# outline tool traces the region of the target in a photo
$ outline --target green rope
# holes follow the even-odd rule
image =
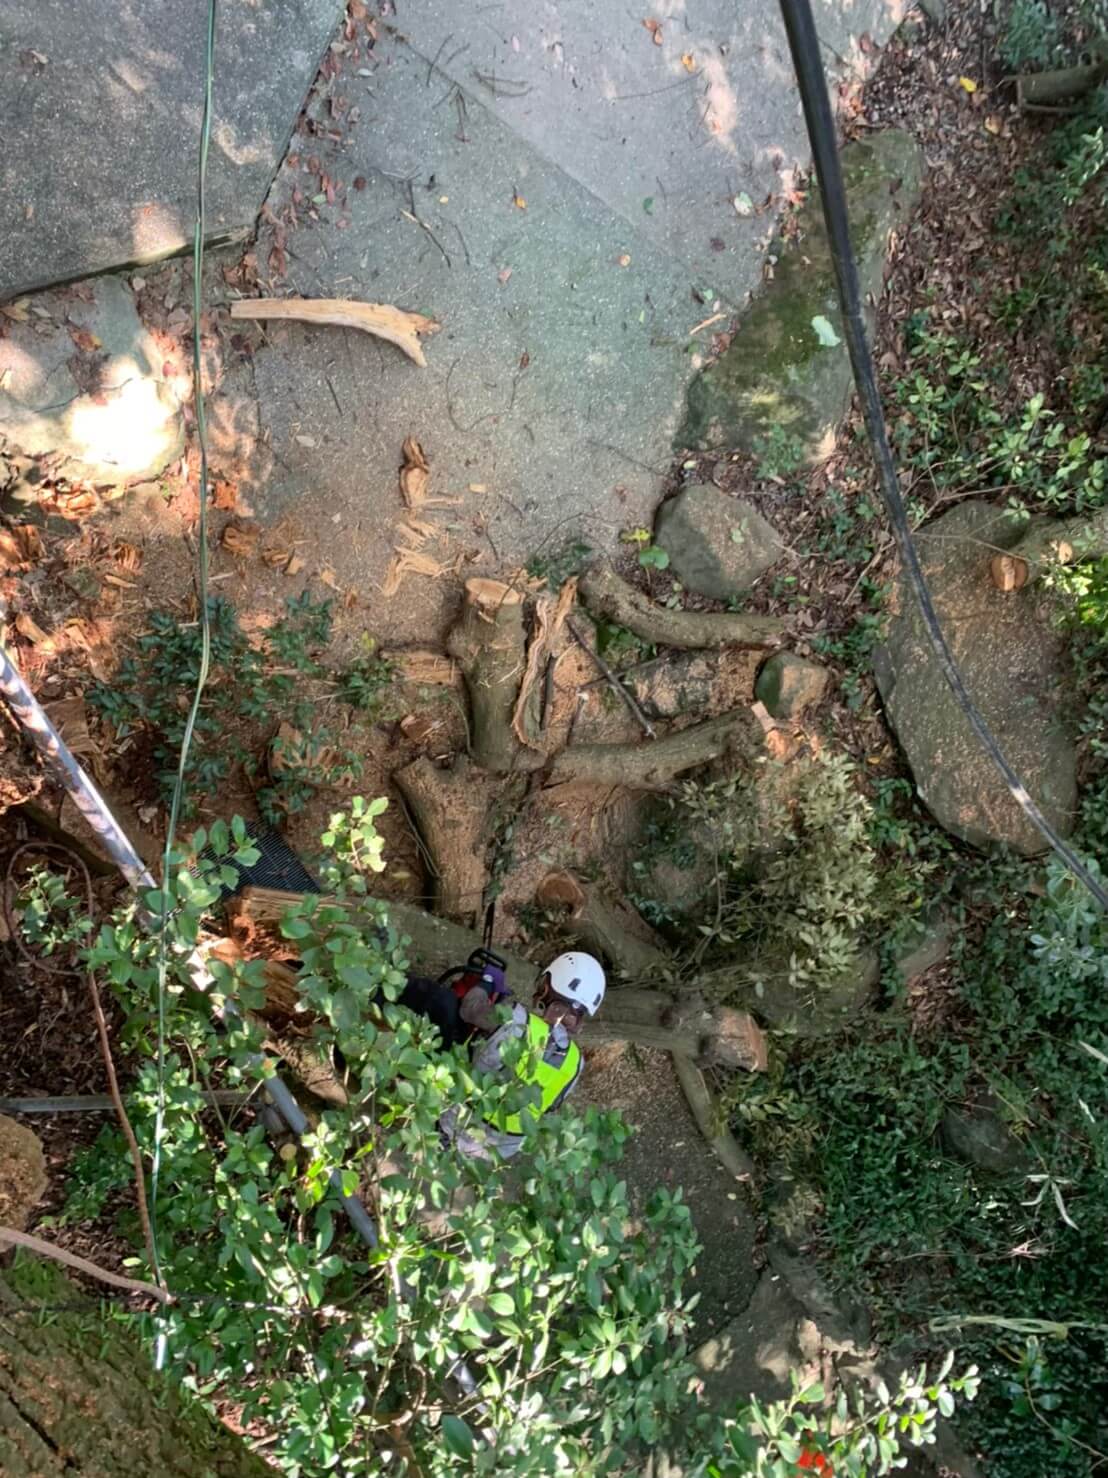
[[[194,335],[193,350],[194,398],[199,456],[199,526],[198,591],[200,607],[201,653],[196,685],[184,730],[170,808],[163,859],[159,925],[157,1015],[157,1098],[151,1180],[151,1202],[156,1282],[162,1282],[157,1233],[157,1204],[165,1110],[165,1079],[167,956],[170,866],[186,783],[187,763],[203,693],[209,675],[211,648],[207,522],[208,469],[206,413],[202,377],[201,323],[202,279],[206,222],[206,178],[211,129],[212,97],[217,0],[209,0],[207,19],[204,97],[198,161],[197,206],[193,248],[193,303]],[[164,1352],[163,1343],[159,1341],[159,1366]]]

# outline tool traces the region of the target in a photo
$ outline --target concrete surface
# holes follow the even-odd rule
[[[105,275],[89,283],[36,295],[24,321],[7,322],[0,348],[0,441],[7,449],[36,459],[55,474],[100,485],[122,484],[155,476],[184,450],[184,424],[177,398],[163,374],[163,358],[154,339],[141,323],[130,287],[118,276]]]
[[[4,139],[0,172],[0,301],[26,290],[175,252],[191,238],[195,211],[195,175],[202,102],[206,5],[202,0],[0,0],[0,106]],[[220,0],[217,19],[217,61],[208,185],[208,226],[213,236],[250,230],[326,46],[345,8],[340,0]]]
[[[371,597],[385,578],[402,510],[396,479],[404,436],[418,436],[431,460],[433,491],[462,500],[431,515],[445,534],[425,551],[445,565],[468,556],[462,574],[501,570],[575,540],[610,550],[623,527],[650,524],[692,376],[712,331],[692,331],[717,312],[724,321],[761,279],[761,249],[807,148],[775,5],[764,2],[744,16],[714,0],[663,20],[660,47],[637,16],[570,0],[532,15],[514,1],[460,15],[430,4],[381,30],[368,77],[347,66],[315,93],[307,124],[271,190],[256,257],[264,280],[283,241],[288,253],[269,290],[392,302],[440,318],[444,330],[427,344],[428,369],[420,371],[390,349],[349,331],[271,327],[254,363],[260,413],[278,465],[257,506],[262,519],[284,518],[293,506],[340,531],[330,562],[340,583]],[[376,628],[391,640],[426,638],[456,599],[456,584],[412,577],[374,619]],[[337,201],[306,218],[322,172],[337,183]],[[322,125],[353,108],[360,114],[340,140],[325,137]],[[739,195],[775,204],[762,216],[740,216],[732,203]],[[863,14],[876,33],[894,17],[874,6]]]

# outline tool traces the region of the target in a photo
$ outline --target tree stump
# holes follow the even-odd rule
[[[505,774],[518,766],[526,753],[513,730],[512,720],[525,664],[526,637],[522,593],[501,582],[476,576],[466,582],[464,604],[460,619],[447,636],[447,650],[459,663],[469,694],[471,719],[470,754],[480,767],[493,774]]]

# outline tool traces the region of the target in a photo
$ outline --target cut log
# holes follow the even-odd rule
[[[522,593],[501,582],[477,577],[466,581],[462,615],[447,638],[447,651],[458,660],[469,694],[471,714],[470,751],[477,764],[492,774],[505,774],[522,763],[530,767],[539,757],[524,751],[514,731],[512,721],[524,667],[526,642]]]
[[[1108,68],[1101,62],[1020,75],[1016,80],[1019,106],[1045,107],[1063,102],[1082,95],[1096,86],[1108,76]]]
[[[584,1026],[582,1037],[585,1046],[614,1041],[629,1041],[670,1051],[681,1051],[703,1064],[762,1070],[765,1065],[765,1042],[759,1029],[749,1015],[688,992],[676,998],[664,992],[618,987],[608,991],[601,1013]],[[483,942],[479,933],[433,915],[414,905],[392,901],[386,903],[391,924],[411,941],[407,953],[413,972],[432,977],[462,962]],[[250,886],[228,904],[229,912],[259,925],[277,925],[287,908],[304,895]],[[521,1001],[528,1002],[541,966],[518,953],[495,944],[498,953],[506,960],[509,985]]]
[[[723,1165],[738,1179],[748,1180],[755,1171],[754,1162],[738,1143],[723,1119],[719,1106],[711,1092],[704,1074],[692,1059],[680,1053],[673,1053],[674,1068],[691,1111],[701,1132]]]
[[[545,908],[565,907],[568,911],[570,928],[580,942],[630,978],[656,976],[659,968],[672,965],[670,956],[642,918],[628,906],[607,900],[595,886],[586,884],[565,871],[549,873],[536,889],[536,901]]]
[[[781,644],[784,632],[783,622],[774,617],[725,612],[699,612],[668,609],[658,606],[623,580],[608,565],[597,565],[582,576],[579,585],[580,596],[591,612],[631,631],[643,640],[657,646],[690,649],[719,647],[731,645],[770,649]]]
[[[263,299],[234,300],[229,307],[232,320],[289,320],[357,329],[392,343],[416,364],[425,368],[426,362],[418,337],[436,333],[442,327],[433,319],[385,304],[336,299]]]
[[[620,744],[590,744],[576,745],[562,751],[553,760],[548,771],[548,784],[576,782],[641,789],[662,789],[677,775],[731,753],[752,761],[762,742],[762,732],[749,710],[736,709],[718,717],[671,734],[664,738],[636,745]]]
[[[1108,554],[1108,507],[1087,515],[1061,519],[1035,519],[1022,538],[1004,554],[997,554],[990,562],[990,571],[995,586],[1004,591],[1017,590],[1030,579],[1035,578],[1052,564],[1067,564]]]
[[[435,912],[471,923],[480,909],[488,875],[485,860],[488,838],[488,821],[493,799],[493,783],[463,754],[448,768],[438,768],[424,755],[392,775],[405,800],[433,865],[432,896]]]

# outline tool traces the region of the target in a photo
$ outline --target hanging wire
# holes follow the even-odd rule
[[[809,0],[781,0],[781,7],[810,140],[836,276],[845,335],[859,398],[878,473],[882,494],[908,579],[921,613],[927,636],[943,676],[978,740],[1003,779],[1015,801],[1074,878],[1078,879],[1102,908],[1108,911],[1108,892],[1090,868],[1065,841],[1032,798],[1024,782],[1002,752],[993,733],[967,691],[941,625],[921,568],[899,485],[865,327],[834,124],[817,34]]]

